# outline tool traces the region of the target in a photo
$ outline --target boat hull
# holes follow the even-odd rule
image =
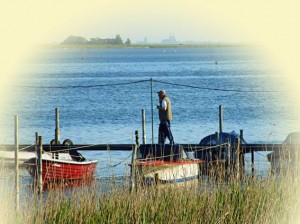
[[[97,161],[98,160],[82,162],[68,161],[63,161],[55,159],[42,159],[42,178],[43,182],[48,182],[60,180],[75,180],[92,179],[96,171]],[[28,171],[32,177],[37,178],[37,158],[31,158],[25,162]]]
[[[137,162],[137,166],[140,174],[142,177],[145,183],[149,184],[156,183],[171,183],[184,182],[192,180],[198,178],[200,173],[200,165],[204,162],[201,160],[191,160],[183,161],[169,162],[157,160],[158,161]]]

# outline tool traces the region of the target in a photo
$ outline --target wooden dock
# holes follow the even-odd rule
[[[78,144],[69,146],[61,145],[54,145],[46,144],[42,146],[44,151],[60,151],[67,150],[73,148],[82,151],[130,151],[134,148],[134,144]],[[249,153],[252,151],[278,151],[282,148],[282,144],[242,144],[240,147],[244,153]],[[201,150],[205,150],[213,146],[211,145],[188,144],[179,144],[187,151]],[[35,145],[22,144],[24,145],[19,145],[19,150],[31,152],[35,151]],[[15,145],[0,145],[0,150],[15,151]],[[160,147],[160,145],[156,144],[145,144],[153,147]]]

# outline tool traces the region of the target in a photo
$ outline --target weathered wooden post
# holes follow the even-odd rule
[[[218,132],[215,132],[216,144],[217,145],[221,144],[220,143],[220,137]]]
[[[235,159],[236,167],[235,165],[236,175],[236,179],[239,180],[240,178],[240,160],[239,162],[240,158],[240,138],[236,138],[235,141],[235,148],[236,146],[235,150],[236,154]]]
[[[59,112],[59,108],[55,108],[55,144],[58,145],[60,144],[60,119]]]
[[[254,151],[252,147],[251,149],[251,169],[252,167],[251,172],[252,178],[254,178],[255,165],[254,164]]]
[[[231,148],[230,139],[228,138],[225,139],[226,147],[226,160],[225,164],[226,172],[226,177],[227,179],[230,175],[232,167],[231,166],[232,162],[231,161]]]
[[[42,178],[42,153],[43,147],[42,140],[43,142],[42,136],[38,136],[38,142],[37,153],[36,151],[37,155],[37,170],[38,184],[37,182],[38,186],[38,193],[41,194],[42,192],[42,185],[43,187]]]
[[[213,167],[213,169],[215,173],[214,175],[217,175],[220,170],[219,169],[220,167],[219,166],[220,150],[221,150],[220,143],[220,137],[218,132],[215,132],[216,145],[214,149],[212,149],[212,157],[212,161],[215,159],[216,159],[215,167]],[[214,159],[213,157],[215,156],[215,157]]]
[[[18,115],[15,115],[15,194],[16,192],[15,199],[15,205],[17,215],[19,211],[19,177],[19,161],[18,157],[19,147],[18,130],[19,126]]]
[[[244,177],[245,171],[245,156],[244,147],[242,146],[243,138],[243,131],[241,128],[240,133],[240,138],[241,150],[240,154],[241,152],[240,156],[241,162],[241,172]]]
[[[136,141],[135,146],[132,153],[131,170],[131,177],[130,192],[134,192],[132,191],[136,189],[136,164],[137,152],[139,145],[139,135],[137,129],[135,132],[135,139]]]
[[[38,136],[38,132],[35,132],[35,145],[36,147],[35,148],[37,153],[38,141],[39,141]]]
[[[38,132],[35,132],[35,153],[37,158],[36,162],[35,167],[36,165],[36,173],[35,171],[36,178],[34,178],[34,188],[35,192],[37,190],[38,176],[37,169],[38,171],[38,157],[37,157],[38,155],[38,151],[39,143]]]
[[[150,78],[150,82],[151,94],[151,111],[152,127],[152,146],[154,143],[154,113],[153,109],[154,111],[153,104],[153,82],[152,78]]]
[[[145,111],[146,110],[142,109],[142,134],[143,144],[146,144],[146,120]]]
[[[219,132],[221,135],[223,128],[223,116],[222,105],[219,105]]]

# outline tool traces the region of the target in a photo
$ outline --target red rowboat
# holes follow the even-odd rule
[[[44,183],[49,182],[64,180],[83,180],[92,179],[96,171],[96,167],[98,162],[97,160],[90,161],[85,159],[81,154],[74,150],[72,150],[67,153],[44,153],[42,156],[42,179]],[[37,159],[38,158],[34,157],[24,162],[25,167],[32,177],[37,178]]]

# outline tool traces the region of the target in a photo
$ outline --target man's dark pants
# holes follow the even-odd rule
[[[159,136],[158,143],[161,144],[165,144],[165,143],[166,138],[168,138],[170,142],[170,144],[174,144],[174,141],[172,133],[170,127],[170,121],[162,121],[159,126]]]

